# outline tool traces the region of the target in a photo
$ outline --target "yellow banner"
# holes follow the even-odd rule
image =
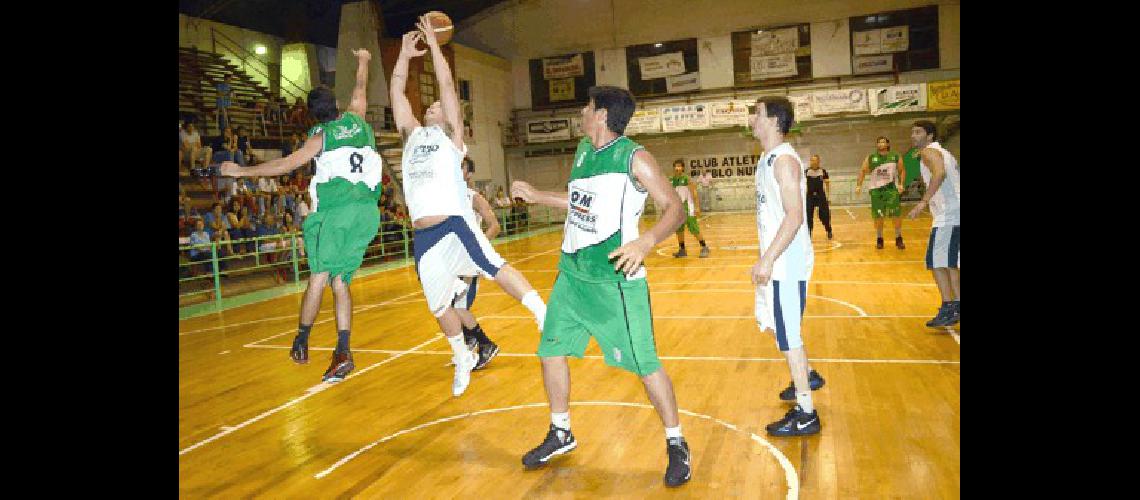
[[[554,79],[548,80],[549,86],[550,101],[553,102],[569,100],[573,100],[575,96],[575,91],[574,78],[564,78],[562,79]]]
[[[928,91],[927,110],[931,111],[960,109],[960,79],[932,82],[927,85]]]

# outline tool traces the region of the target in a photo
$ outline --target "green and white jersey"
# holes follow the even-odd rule
[[[695,216],[695,205],[689,188],[690,180],[689,176],[684,174],[672,176],[669,178],[672,185],[677,193],[679,198],[687,207],[687,216]]]
[[[898,177],[898,171],[900,160],[898,153],[892,152],[881,154],[876,151],[868,157],[868,166],[871,172],[870,188],[875,189],[893,183]]]
[[[316,163],[316,172],[310,183],[309,191],[313,202],[312,210],[330,209],[354,203],[367,203],[375,206],[381,194],[382,160],[376,150],[375,137],[371,126],[355,113],[345,112],[334,120],[317,125],[308,132],[311,137],[323,133],[324,141],[322,151],[314,159]]]
[[[588,138],[583,138],[578,145],[568,184],[569,208],[565,224],[559,270],[584,281],[599,282],[616,282],[643,278],[647,275],[644,265],[628,276],[615,270],[608,254],[622,245],[639,237],[638,223],[644,207],[648,192],[635,181],[631,169],[633,155],[641,146],[625,136],[621,136],[596,151]]]

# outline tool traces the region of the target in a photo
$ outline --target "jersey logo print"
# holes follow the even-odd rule
[[[594,193],[576,188],[572,188],[570,199],[570,206],[571,210],[568,213],[568,221],[578,229],[585,232],[592,233],[597,233],[596,227],[597,215],[590,213],[590,207],[596,195]]]
[[[363,173],[362,164],[363,166],[363,155],[357,152],[355,152],[350,155],[349,162],[352,167],[350,173]]]
[[[354,123],[351,128],[346,127],[343,125],[338,125],[336,129],[333,133],[334,138],[338,140],[343,140],[354,136],[362,132],[362,130],[359,124]]]

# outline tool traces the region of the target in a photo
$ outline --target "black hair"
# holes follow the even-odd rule
[[[673,165],[674,167],[679,164],[683,167],[684,167],[684,161],[681,159],[676,159],[675,161],[674,159]]]
[[[469,158],[470,157],[465,157],[463,161],[466,167],[468,172],[473,173],[475,169],[474,161]]]
[[[331,89],[325,85],[321,85],[309,91],[308,98],[308,111],[317,121],[322,123],[336,119],[339,113],[337,109],[335,95]]]
[[[772,96],[764,96],[756,100],[757,107],[761,104],[765,105],[766,113],[768,117],[776,117],[778,127],[782,134],[787,134],[791,127],[794,121],[794,107],[788,99],[784,97]],[[757,115],[760,110],[757,109]]]
[[[880,140],[884,140],[890,144],[890,139],[884,136],[880,136],[876,139],[876,143]]]
[[[937,131],[936,126],[933,122],[926,120],[921,120],[914,122],[913,126],[923,128],[926,133],[931,136],[933,141],[937,141]]]
[[[588,89],[589,99],[593,101],[595,110],[607,109],[607,128],[611,131],[620,135],[624,133],[626,127],[636,108],[636,102],[633,96],[628,90],[613,86],[593,86]]]

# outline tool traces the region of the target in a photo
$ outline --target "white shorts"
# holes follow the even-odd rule
[[[779,350],[783,352],[802,347],[801,324],[806,301],[806,281],[784,281],[770,280],[767,285],[756,287],[755,314],[761,332],[770,329],[774,331]]]
[[[493,279],[505,261],[497,253],[482,232],[472,227],[468,220],[460,216],[451,216],[435,226],[415,230],[413,243],[415,250],[416,268],[428,305],[434,316],[439,317],[451,306],[456,296],[463,293],[468,286],[458,277],[483,275]]]
[[[947,268],[960,268],[960,225],[934,227],[931,232],[926,255],[926,269]]]

